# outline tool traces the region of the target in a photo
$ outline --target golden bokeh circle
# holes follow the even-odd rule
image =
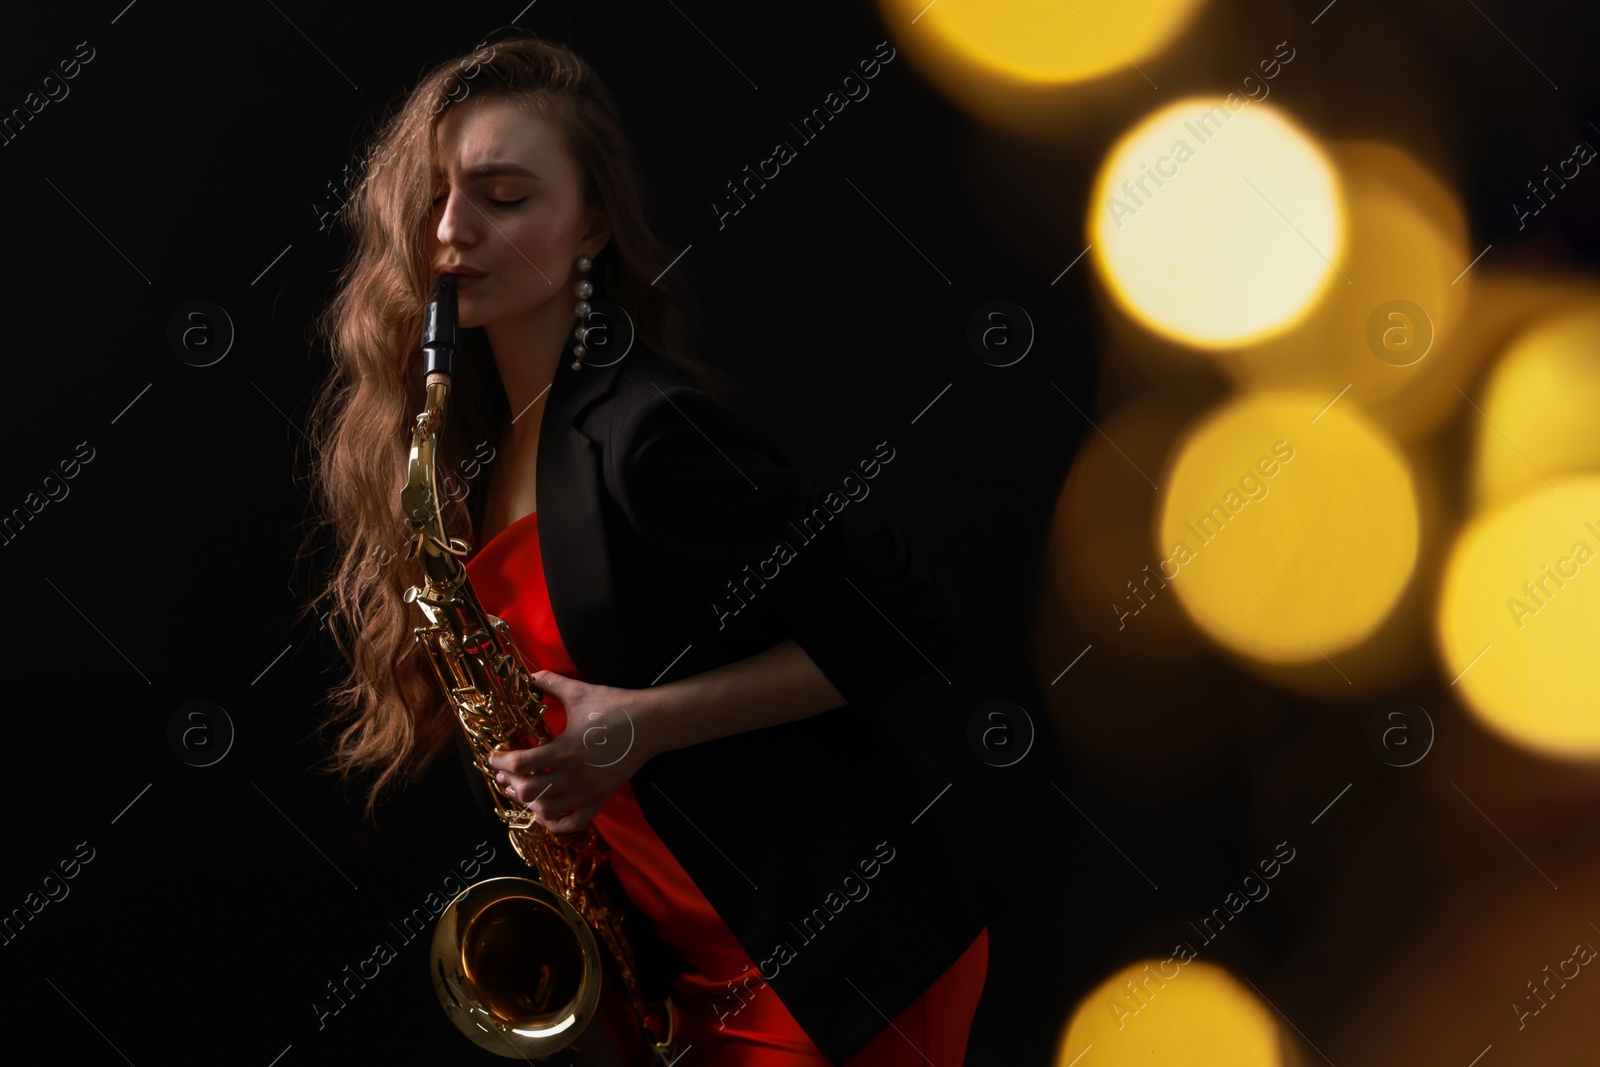
[[[1522,493],[1565,481],[1560,475],[1570,471],[1600,471],[1600,436],[1595,433],[1596,412],[1600,412],[1600,303],[1590,302],[1541,318],[1518,335],[1497,362],[1478,403],[1484,417],[1477,421],[1473,477],[1474,501],[1481,507],[1505,502]]]
[[[1145,116],[1113,145],[1098,170],[1089,204],[1088,231],[1095,267],[1118,305],[1137,322],[1165,338],[1198,348],[1224,348],[1262,340],[1293,328],[1329,284],[1347,284],[1337,269],[1346,246],[1343,198],[1336,170],[1317,143],[1278,107],[1232,94],[1185,98]]]
[[[1239,653],[1272,663],[1308,663],[1356,646],[1373,633],[1391,613],[1414,571],[1419,543],[1418,507],[1412,474],[1399,448],[1353,405],[1306,392],[1265,392],[1241,396],[1204,417],[1180,442],[1163,478],[1156,547],[1160,571],[1195,624],[1211,637]]]
[[[1078,1061],[1078,1067],[1145,1067],[1152,1064],[1226,1064],[1230,1067],[1284,1067],[1283,1044],[1275,1018],[1253,993],[1219,966],[1194,958],[1194,950],[1180,946],[1173,957],[1142,959],[1119,969],[1080,1001],[1059,1043],[1054,1067],[1067,1067],[1091,1045],[1091,1056]]]
[[[1121,0],[1080,0],[1067,4],[1038,0],[921,0],[880,0],[887,22],[904,23],[938,53],[942,64],[1026,86],[1071,84],[1126,71],[1164,51],[1191,24],[1205,0],[1149,0],[1133,5]]]
[[[1600,759],[1600,653],[1600,475],[1563,476],[1556,485],[1521,495],[1474,518],[1459,534],[1447,558],[1434,624],[1442,670],[1477,718],[1503,739],[1544,756],[1586,759]]]

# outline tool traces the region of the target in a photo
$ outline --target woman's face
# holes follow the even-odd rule
[[[484,275],[458,286],[459,325],[478,326],[507,317],[544,313],[569,314],[576,302],[577,258],[599,254],[610,234],[602,213],[585,208],[577,166],[566,156],[561,132],[530,103],[528,111],[503,95],[477,95],[445,112],[437,127],[438,167],[425,253],[434,274],[450,267]]]

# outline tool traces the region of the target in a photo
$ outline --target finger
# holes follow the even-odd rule
[[[575,812],[580,807],[575,798],[549,793],[527,805],[540,820],[548,826],[561,821]]]
[[[502,770],[517,770],[523,773],[542,757],[551,753],[550,745],[559,740],[559,735],[548,742],[530,744],[524,747],[508,748],[491,752],[488,758],[490,765]]]
[[[581,807],[554,820],[540,815],[540,822],[553,834],[561,835],[581,832],[591,821],[593,814],[587,807]]]
[[[502,772],[526,774],[534,769],[527,761],[526,753],[533,750],[516,750],[495,753],[490,756],[487,761],[490,766],[496,770]]]
[[[521,774],[514,772],[500,772],[495,775],[495,780],[503,785],[516,786],[522,796],[521,790],[531,788],[531,792],[525,795],[532,795],[550,787],[561,789],[569,788],[576,779],[566,768],[554,767],[537,773]]]
[[[526,775],[530,775],[548,768],[560,753],[550,749],[552,742],[535,747],[494,753],[488,761],[492,767],[504,772]]]
[[[523,778],[514,778],[501,786],[507,795],[527,806],[531,806],[534,802],[547,795],[551,785],[543,780]]]

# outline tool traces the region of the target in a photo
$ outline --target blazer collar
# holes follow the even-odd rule
[[[549,391],[540,429],[536,464],[539,507],[539,534],[551,611],[564,646],[582,678],[594,684],[629,686],[636,666],[621,623],[611,541],[605,528],[603,445],[581,429],[586,413],[616,390],[620,360],[608,366],[570,368],[575,339],[570,335]]]

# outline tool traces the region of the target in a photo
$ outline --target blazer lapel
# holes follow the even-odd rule
[[[564,646],[584,680],[594,684],[628,686],[631,656],[621,624],[611,553],[603,523],[602,498],[604,493],[601,446],[579,428],[586,410],[614,390],[618,365],[569,369],[575,340],[570,336],[551,386],[541,424],[536,465],[539,490],[539,536],[551,609]]]

